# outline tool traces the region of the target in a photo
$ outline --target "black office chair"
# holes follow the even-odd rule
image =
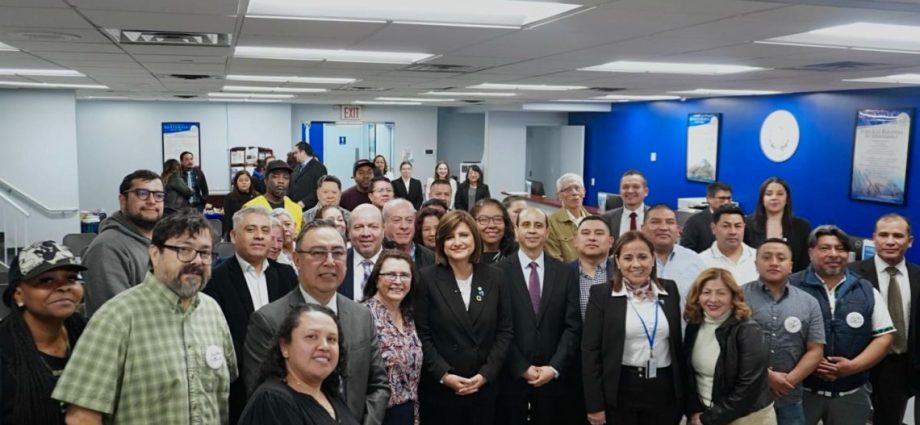
[[[68,234],[64,236],[62,242],[64,246],[68,247],[75,256],[82,257],[90,244],[97,235],[96,233],[75,233],[73,234]]]
[[[531,182],[530,194],[536,196],[545,196],[545,191],[544,184],[540,181],[533,180],[529,180],[530,184]]]
[[[232,257],[235,253],[235,248],[233,244],[229,242],[220,242],[215,245],[214,253],[218,253],[217,254],[219,258],[225,258]]]
[[[605,211],[610,211],[614,209],[619,208],[623,206],[623,201],[620,195],[616,194],[608,194],[606,197],[604,208]]]

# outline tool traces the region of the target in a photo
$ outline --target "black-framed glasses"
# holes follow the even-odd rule
[[[216,253],[211,250],[197,250],[192,248],[172,245],[163,245],[162,247],[175,251],[177,255],[178,260],[185,263],[193,262],[196,257],[200,257],[203,264],[211,264],[217,255]]]
[[[322,261],[326,259],[331,255],[333,260],[338,262],[340,261],[344,261],[347,255],[346,249],[342,248],[335,248],[331,250],[320,248],[314,248],[306,250],[296,250],[297,253],[304,254],[315,261]]]
[[[499,224],[503,224],[503,216],[501,215],[489,216],[481,215],[477,217],[476,216],[475,221],[479,224],[485,226],[489,225],[490,223]]]
[[[389,272],[385,273],[380,273],[379,276],[385,281],[390,283],[394,283],[398,281],[405,283],[411,281],[412,277],[411,273],[399,272]]]
[[[151,194],[156,202],[164,202],[166,196],[166,192],[162,191],[153,191],[146,189],[134,189],[123,192],[123,194],[129,193],[134,193],[140,200],[144,201],[148,200]]]

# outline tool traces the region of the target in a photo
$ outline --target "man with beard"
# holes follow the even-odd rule
[[[213,257],[211,228],[201,214],[192,209],[185,209],[167,217],[155,226],[149,247],[150,269],[142,283],[126,291],[100,308],[85,330],[52,394],[53,398],[69,405],[66,416],[67,423],[76,424],[123,423],[187,424],[192,423],[215,424],[228,422],[228,397],[230,382],[237,378],[237,368],[231,336],[219,306],[212,298],[199,292],[210,277]]]
[[[417,270],[435,263],[434,253],[429,249],[414,242],[416,212],[411,202],[402,198],[397,198],[384,203],[382,210],[385,239],[383,244],[386,249],[394,249],[402,251],[411,256]]]
[[[189,200],[189,206],[196,208],[200,212],[209,207],[208,200],[209,192],[206,178],[200,167],[196,167],[194,161],[194,156],[191,152],[185,151],[180,154],[180,161],[182,169],[182,177],[192,192],[192,196]]]
[[[374,176],[374,166],[372,162],[366,159],[360,159],[353,165],[353,178],[355,185],[345,191],[342,195],[340,205],[347,210],[352,211],[358,206],[362,204],[370,204],[371,202],[369,195],[371,190],[371,181]]]
[[[83,257],[83,265],[88,269],[83,273],[86,283],[85,292],[86,314],[91,315],[107,301],[119,293],[136,285],[143,281],[148,269],[148,249],[153,228],[163,215],[165,195],[163,184],[158,174],[148,170],[137,170],[125,176],[120,185],[118,198],[120,210],[101,223],[99,234],[88,247]]]
[[[303,210],[299,205],[286,196],[291,176],[293,170],[285,161],[279,160],[275,160],[266,165],[266,173],[265,182],[267,190],[265,194],[257,197],[244,204],[244,208],[262,206],[270,211],[279,208],[283,208],[290,213],[294,221],[295,230],[294,235],[298,235],[303,223]]]

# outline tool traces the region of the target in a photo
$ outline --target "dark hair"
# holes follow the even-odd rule
[[[295,239],[295,251],[300,249],[301,243],[307,233],[314,230],[321,228],[329,228],[333,230],[341,236],[338,230],[332,221],[323,219],[317,219],[313,221],[304,225],[299,233]],[[343,243],[348,243],[346,242],[343,235]],[[346,229],[348,227],[346,224]]]
[[[440,178],[437,171],[438,167],[442,164],[444,164],[447,169],[447,175],[446,179],[450,179],[450,168],[447,162],[443,160],[438,160],[434,168],[434,174],[433,176],[435,180],[439,180]]]
[[[424,224],[424,219],[430,216],[438,217],[439,222],[441,217],[446,213],[438,208],[425,207],[423,206],[416,215],[414,240],[417,245],[424,246],[422,231]]]
[[[232,191],[240,195],[248,195],[252,197],[258,196],[259,192],[255,189],[255,185],[253,181],[252,175],[246,170],[239,170],[234,176],[232,182]],[[238,183],[239,178],[244,175],[249,177],[251,182],[249,189],[247,193],[240,192],[239,188]]]
[[[345,366],[347,362],[347,354],[345,350],[345,340],[341,324],[335,313],[327,307],[312,303],[307,303],[291,310],[282,322],[275,336],[272,350],[261,366],[260,376],[257,385],[262,383],[271,378],[275,378],[283,381],[287,375],[286,361],[281,351],[281,343],[291,344],[293,336],[293,330],[300,326],[302,316],[307,313],[316,312],[328,315],[335,322],[338,334],[338,342],[339,356],[337,365],[331,374],[321,383],[321,388],[325,393],[338,394],[342,380],[345,374]]]
[[[579,223],[576,229],[580,229],[583,224],[587,222],[596,221],[602,222],[609,231],[609,222],[604,216],[598,215],[588,215],[583,217]]]
[[[267,163],[268,162],[264,160],[266,159],[258,159],[255,166],[255,170],[260,171],[260,172],[264,170]]]
[[[879,222],[883,221],[896,220],[901,220],[905,222],[907,227],[907,235],[912,237],[912,226],[911,222],[907,217],[897,213],[888,213],[876,219],[875,226],[877,228]],[[873,234],[875,231],[873,229]]]
[[[648,182],[647,179],[643,173],[635,169],[630,169],[625,172],[622,175],[620,180],[622,181],[623,178],[633,175],[641,178],[643,182],[643,186],[648,186]]]
[[[824,236],[834,236],[839,240],[847,252],[851,251],[851,244],[849,235],[841,229],[835,225],[829,224],[826,224],[815,227],[814,229],[810,234],[808,240],[808,248],[816,248],[818,239]]]
[[[527,199],[522,196],[516,195],[511,195],[504,197],[501,202],[505,209],[509,209],[511,208],[511,204],[518,201],[527,201],[525,200]]]
[[[676,214],[675,210],[668,205],[663,203],[659,203],[652,206],[646,211],[644,215],[643,222],[644,223],[648,222],[649,218],[651,212],[655,210],[666,210],[671,212],[675,214],[676,219]]]
[[[430,187],[436,185],[446,185],[451,186],[450,180],[448,179],[435,179],[431,184],[429,187],[429,191],[430,191]],[[450,190],[453,190],[452,186]]]
[[[635,241],[642,241],[648,248],[653,258],[655,256],[654,245],[652,241],[641,232],[637,231],[630,231],[620,236],[613,248],[613,257],[618,258],[622,250],[625,245]],[[620,269],[617,266],[611,281],[612,290],[619,291],[623,288],[623,282],[624,278]],[[657,269],[656,265],[657,261],[653,260],[649,278],[659,289],[665,289],[657,276]]]
[[[477,165],[470,165],[467,169],[465,181],[461,184],[466,186],[464,187],[469,187],[469,176],[470,172],[476,172],[479,174],[479,178],[477,182],[478,185],[482,185],[484,180],[484,175],[481,168]]]
[[[326,182],[331,182],[335,183],[340,191],[342,187],[341,180],[335,176],[330,174],[320,176],[317,181],[317,190],[321,189],[322,184]]]
[[[405,317],[411,320],[414,316],[414,311],[413,309],[415,288],[418,283],[418,274],[414,262],[410,256],[402,251],[393,249],[386,249],[381,252],[366,282],[363,295],[364,295],[365,302],[374,296],[378,291],[377,286],[383,264],[388,260],[397,260],[406,262],[410,267],[411,278],[409,290],[399,306],[400,310]]]
[[[157,222],[152,231],[151,244],[155,246],[162,251],[168,239],[185,235],[195,236],[203,230],[207,230],[211,240],[214,240],[215,236],[214,231],[202,214],[193,208],[182,208],[174,213],[166,216]]]
[[[760,187],[757,201],[753,216],[753,224],[755,228],[765,230],[767,217],[763,200],[766,191],[768,186],[773,183],[777,183],[783,187],[786,193],[786,203],[783,210],[783,216],[781,221],[782,225],[783,235],[787,235],[791,232],[792,224],[792,196],[789,184],[780,177],[770,177],[763,182]]]
[[[375,185],[379,182],[385,182],[392,187],[392,184],[390,180],[383,176],[376,176],[371,179],[370,186],[372,192],[374,191]]]
[[[295,149],[298,150],[305,152],[308,156],[314,156],[314,153],[312,147],[309,143],[302,141],[295,144]]]
[[[376,159],[381,157],[384,161],[384,169],[380,172],[385,173],[390,170],[389,169],[388,163],[386,159],[387,158],[382,155],[379,154],[375,156],[371,162],[374,163],[374,168],[376,168]]]
[[[763,241],[757,249],[758,254],[760,249],[767,244],[780,244],[785,246],[789,251],[791,255],[792,251],[792,247],[785,239],[772,237],[774,238],[769,238]]]
[[[124,177],[119,187],[119,194],[123,194],[132,188],[134,180],[139,180],[146,182],[156,180],[162,180],[159,174],[146,169],[140,169],[129,174]]]
[[[181,165],[178,160],[174,159],[169,159],[164,162],[162,174],[161,172],[160,176],[161,180],[164,182],[164,186],[170,180],[172,176],[177,175],[181,172]]]
[[[184,152],[180,153],[179,158],[181,160],[187,155],[192,155],[194,158],[194,155],[189,151],[182,151]]]
[[[409,166],[414,168],[412,165],[411,161],[405,160],[401,162],[400,165],[399,169],[401,170],[401,168],[405,165],[409,165]]]
[[[723,191],[732,192],[732,189],[730,185],[726,183],[717,181],[709,184],[706,189],[707,197],[715,197],[719,191]]]
[[[286,160],[286,164],[293,169],[298,165],[298,161],[296,159],[294,155],[294,151],[292,151],[287,153]]]
[[[739,207],[731,204],[725,204],[715,210],[712,214],[712,223],[717,224],[723,215],[733,215],[731,214],[739,215],[744,219],[744,214],[743,210]]]
[[[425,208],[432,208],[432,206],[442,208],[442,215],[448,211],[449,207],[447,203],[440,199],[434,198],[430,198],[422,203],[420,208],[424,209]]]
[[[443,265],[448,265],[448,261],[444,254],[444,246],[447,238],[453,235],[453,233],[460,224],[467,224],[474,239],[474,249],[469,261],[471,263],[478,263],[480,259],[482,251],[482,246],[481,237],[474,219],[468,212],[461,210],[454,210],[446,214],[440,219],[436,239],[436,247],[435,254],[437,263]]]
[[[492,198],[485,198],[476,202],[470,210],[470,215],[475,219],[482,209],[487,206],[493,206],[500,210],[502,216],[502,220],[504,224],[503,236],[499,243],[499,251],[500,257],[504,258],[510,255],[518,248],[515,240],[514,225],[511,221],[509,213],[502,203]]]

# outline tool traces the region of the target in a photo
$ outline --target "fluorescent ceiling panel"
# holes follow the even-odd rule
[[[727,89],[715,89],[697,88],[699,89],[680,91],[671,91],[668,93],[691,95],[704,95],[727,96],[761,95],[769,95],[782,93],[778,91],[766,90]]]
[[[583,102],[592,103],[610,103],[611,101],[610,100],[592,99],[557,99],[552,101],[555,101],[553,102],[576,103],[585,103]]]
[[[652,73],[675,74],[718,75],[731,74],[762,70],[765,68],[738,65],[695,63],[644,62],[638,61],[615,61],[599,65],[578,69],[582,71],[619,72],[630,73]]]
[[[412,102],[390,101],[355,101],[354,104],[363,105],[408,105],[406,106],[422,105],[422,102]]]
[[[346,84],[358,81],[353,78],[314,77],[286,76],[251,75],[231,75],[225,77],[226,80],[235,81],[270,82],[287,83],[323,84]]]
[[[466,88],[473,89],[502,90],[521,90],[544,91],[556,91],[579,90],[588,89],[584,86],[551,85],[519,84],[500,84],[484,83],[479,85],[469,86]]]
[[[920,85],[920,74],[912,73],[908,73],[904,74],[898,74],[886,76],[849,79],[841,80],[848,82],[867,82],[878,83],[901,84]]]
[[[422,95],[443,96],[470,97],[511,97],[516,96],[516,93],[496,92],[460,92],[438,91],[428,91],[430,92],[421,93]]]
[[[0,43],[0,51],[18,51],[20,50],[12,46],[2,43]]]
[[[301,0],[297,1],[283,0],[251,0],[247,13],[248,18],[296,19],[381,23],[392,22],[398,24],[423,25],[439,25],[469,27],[502,28],[517,29],[529,24],[551,18],[578,9],[582,5],[539,1],[480,0],[454,1],[410,0]]]
[[[212,98],[206,100],[213,102],[235,102],[258,103],[278,103],[283,102],[282,100],[268,99],[257,99],[251,98],[253,99],[247,98],[243,99],[225,98]]]
[[[42,76],[65,77],[82,77],[85,75],[74,70],[64,69],[24,69],[4,68],[0,68],[0,75],[7,76],[17,75],[18,76]]]
[[[404,64],[410,64],[433,57],[435,55],[425,53],[370,51],[293,48],[273,47],[237,46],[233,56],[241,58],[311,61],[349,62],[366,63]]]
[[[327,89],[319,88],[309,88],[287,87],[271,87],[249,86],[241,86],[227,85],[222,88],[223,91],[261,92],[288,93],[319,93],[328,91]]]
[[[385,101],[389,101],[412,102],[450,102],[455,101],[455,99],[449,98],[418,98],[396,97],[378,97],[374,100]]]
[[[594,99],[600,99],[607,100],[624,102],[629,101],[644,101],[667,100],[676,100],[681,98],[679,96],[663,95],[608,95],[604,96],[595,97]]]
[[[232,93],[212,92],[207,95],[215,98],[251,98],[274,99],[287,99],[295,97],[293,94],[271,94],[249,93]]]
[[[84,84],[53,83],[42,83],[24,82],[4,81],[0,81],[0,85],[5,86],[25,87],[32,88],[48,88],[53,89],[57,88],[64,89],[109,89],[109,87],[104,85]]]
[[[522,105],[522,110],[529,111],[548,111],[571,112],[609,112],[612,106],[608,103],[604,104],[594,103],[528,103]]]
[[[848,24],[819,29],[807,32],[772,38],[757,42],[767,44],[796,45],[810,47],[843,48],[898,53],[913,53],[920,52],[920,26],[901,25],[861,22]]]

